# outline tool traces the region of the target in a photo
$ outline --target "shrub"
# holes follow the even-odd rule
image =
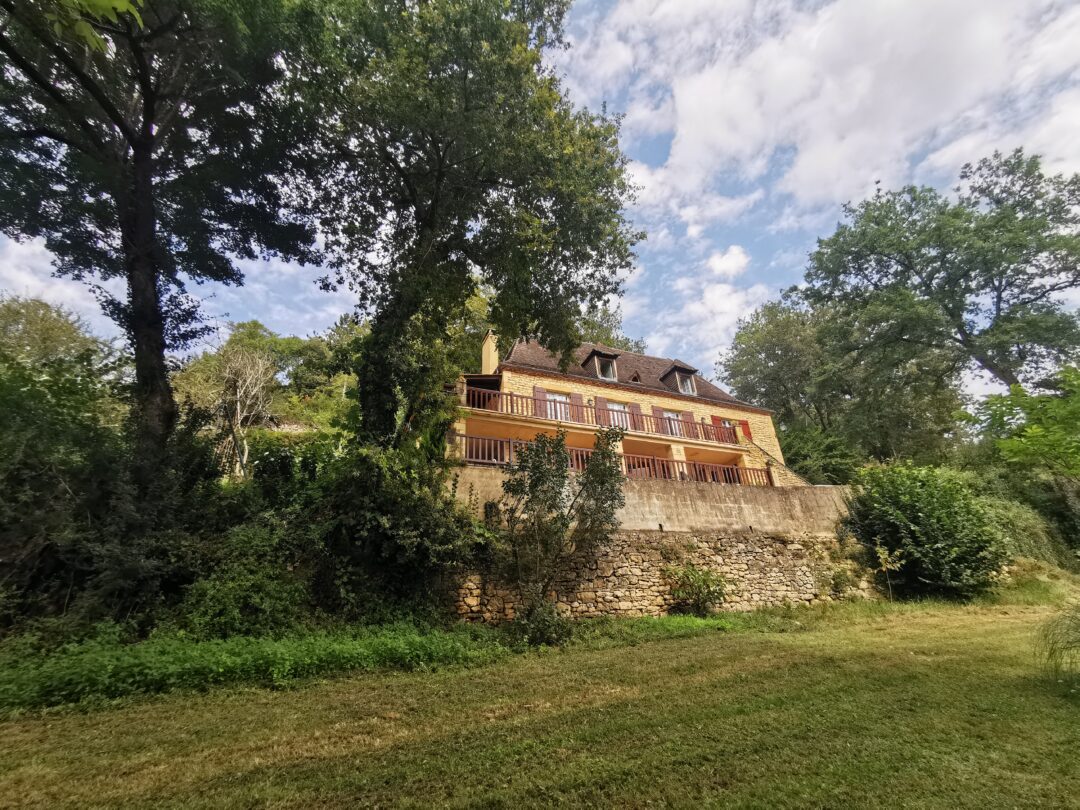
[[[238,526],[229,532],[209,567],[213,572],[191,585],[178,611],[180,625],[199,639],[222,638],[237,635],[271,635],[295,627],[301,619],[307,599],[307,590],[291,571],[294,563],[271,526],[250,524]]]
[[[890,576],[891,587],[904,596],[933,595],[968,598],[990,587],[1008,557],[999,534],[990,524],[987,513],[958,475],[950,471],[936,468],[893,465],[866,469],[861,472],[856,493],[850,500],[846,528],[869,549],[896,561],[895,573]]]
[[[1001,543],[1012,557],[1021,557],[1038,560],[1065,568],[1075,565],[1075,556],[1062,541],[1049,522],[1033,508],[1012,499],[996,497],[979,497],[976,501],[987,517],[991,527],[999,533]]]
[[[574,628],[571,620],[558,612],[554,604],[547,601],[536,601],[526,606],[509,625],[507,629],[514,647],[529,646],[561,646],[571,640]]]
[[[699,568],[692,563],[681,566],[671,566],[664,569],[664,574],[671,584],[671,595],[676,600],[677,606],[684,611],[700,617],[705,617],[717,606],[722,603],[725,591],[725,584],[722,577],[709,570]]]
[[[1044,627],[1039,640],[1039,652],[1049,671],[1055,676],[1070,675],[1080,677],[1080,602],[1067,607],[1063,612],[1053,619]]]

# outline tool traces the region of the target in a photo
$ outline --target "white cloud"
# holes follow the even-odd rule
[[[750,262],[750,256],[741,245],[732,245],[725,250],[715,252],[708,257],[707,265],[713,275],[723,279],[733,279],[745,272]]]
[[[725,250],[716,252],[707,259],[698,273],[677,276],[668,283],[670,293],[664,297],[670,304],[662,309],[650,313],[650,330],[646,337],[650,352],[654,354],[679,357],[688,362],[697,363],[704,374],[711,375],[713,365],[722,350],[728,346],[734,334],[738,320],[745,317],[776,293],[768,284],[758,283],[744,287],[732,283],[732,279],[745,273],[751,262],[749,254],[740,245],[733,245]]]
[[[119,333],[114,323],[103,314],[96,299],[86,284],[75,280],[53,276],[52,257],[41,238],[19,242],[0,236],[0,289],[6,294],[30,298],[38,298],[62,307],[81,317],[94,332],[103,337],[113,337]],[[124,295],[124,286],[122,282],[115,280],[104,285],[106,289],[114,295]]]
[[[893,3],[852,0],[806,4],[781,0],[713,2],[681,0],[620,0],[603,19],[595,15],[572,36],[574,46],[558,64],[588,90],[583,101],[624,98],[629,134],[670,132],[672,149],[662,165],[634,168],[648,188],[641,204],[674,201],[677,211],[692,203],[700,192],[715,194],[718,180],[757,181],[773,195],[789,196],[799,208],[833,204],[870,193],[878,180],[888,187],[907,181],[921,152],[939,152],[937,163],[981,157],[987,146],[1022,143],[1047,155],[1049,165],[1072,169],[1080,164],[1080,139],[1075,138],[1080,111],[1075,87],[1080,69],[1080,5],[1046,0],[914,0]],[[691,233],[700,235],[704,220],[684,220]]]

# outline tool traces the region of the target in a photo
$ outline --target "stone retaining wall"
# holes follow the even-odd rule
[[[721,574],[727,585],[723,610],[748,610],[787,603],[811,604],[849,595],[868,595],[869,586],[855,566],[841,555],[835,536],[784,537],[754,533],[734,535],[694,532],[621,531],[595,553],[578,555],[567,567],[569,574],[556,583],[554,597],[561,612],[576,618],[610,615],[629,616],[664,615],[675,606],[665,569],[689,563]],[[475,573],[464,579],[457,593],[457,610],[462,617],[472,620],[497,621],[512,619],[518,602],[515,592],[493,577]]]
[[[561,611],[574,617],[663,615],[674,606],[665,569],[689,563],[722,574],[727,586],[723,610],[744,610],[787,603],[814,603],[842,596],[869,593],[869,585],[853,564],[840,553],[835,527],[845,511],[844,487],[752,487],[649,480],[626,482],[626,504],[619,514],[621,529],[604,546],[576,556],[566,567],[567,575],[555,584],[555,599]],[[465,578],[457,593],[457,610],[464,618],[499,622],[513,617],[518,598],[498,577],[477,573]],[[481,511],[485,502],[501,497],[502,472],[497,469],[466,467],[458,481],[458,497],[469,500]]]

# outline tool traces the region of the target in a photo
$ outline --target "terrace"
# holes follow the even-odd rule
[[[736,446],[740,445],[736,430],[733,426],[701,423],[689,419],[645,414],[637,405],[600,407],[582,402],[579,398],[558,399],[551,395],[541,398],[469,386],[464,389],[464,405],[473,410],[511,416],[597,427],[619,427],[626,431],[687,440],[703,441]]]
[[[775,485],[772,470],[734,465],[717,464],[652,456],[623,453],[619,455],[624,474],[630,479],[652,479],[766,487]],[[532,443],[524,440],[464,435],[451,436],[451,442],[458,458],[471,465],[498,467],[507,467],[513,464],[520,450]],[[584,470],[593,451],[587,448],[568,447],[571,468],[577,471]]]

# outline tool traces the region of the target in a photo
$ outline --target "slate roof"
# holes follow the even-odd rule
[[[584,343],[573,352],[573,359],[565,370],[559,368],[558,358],[538,344],[531,341],[517,341],[503,360],[503,365],[524,367],[546,372],[593,380],[602,384],[616,382],[621,386],[684,396],[678,390],[676,376],[668,373],[675,367],[696,372],[695,368],[680,360],[643,355],[593,343]],[[764,409],[736,399],[716,385],[704,379],[700,374],[694,373],[697,398],[745,406],[760,411]],[[617,356],[616,366],[617,382],[598,377],[594,363],[582,364],[594,351]]]

